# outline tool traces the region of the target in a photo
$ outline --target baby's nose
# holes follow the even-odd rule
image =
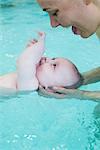
[[[41,64],[48,63],[53,63],[53,60],[47,57],[42,57],[40,61]]]
[[[46,57],[42,57],[40,61],[41,63],[42,64],[46,62]]]

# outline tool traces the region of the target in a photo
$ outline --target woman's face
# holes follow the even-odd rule
[[[37,0],[41,6],[44,11],[48,12],[48,13],[50,17],[51,26],[54,27],[60,26],[59,25],[63,27],[67,27],[72,26],[72,31],[75,33],[73,34],[77,34],[85,38],[86,38],[93,34],[97,29],[100,24],[100,10],[96,11],[96,8],[94,4],[93,3],[89,3],[89,4],[84,2],[84,0]],[[87,2],[91,0],[86,0]]]

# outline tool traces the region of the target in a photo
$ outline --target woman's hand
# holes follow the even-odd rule
[[[78,89],[68,89],[61,87],[54,87],[51,89],[47,88],[49,89],[45,89],[41,86],[39,86],[39,95],[41,95],[47,97],[55,98],[60,99],[68,98],[69,99],[74,98],[86,100],[88,99],[89,101],[89,99],[95,101],[100,102],[100,91],[86,91]],[[84,79],[83,84],[84,85],[95,83],[100,81],[100,67],[96,67],[98,68],[95,68],[82,74],[82,75]]]
[[[47,97],[59,99],[61,99],[68,98],[66,99],[76,98],[82,100],[91,100],[96,102],[100,102],[100,91],[87,91],[76,89],[68,89],[60,87],[55,87],[49,90],[48,89],[44,89],[44,88],[40,86],[39,89],[39,95],[41,95]]]
[[[46,89],[44,89],[40,84],[39,88],[39,92],[38,90],[39,95],[46,97],[53,98],[61,99],[68,98],[75,98],[76,92],[78,90],[74,89],[68,89],[60,87],[55,87],[51,89],[52,88],[48,89],[50,88]]]

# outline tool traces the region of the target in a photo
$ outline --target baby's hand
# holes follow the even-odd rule
[[[44,39],[46,35],[45,32],[38,32],[39,38],[40,39]]]

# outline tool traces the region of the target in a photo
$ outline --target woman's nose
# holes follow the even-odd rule
[[[52,27],[56,27],[60,25],[58,21],[54,19],[56,18],[54,16],[50,16],[50,22]]]

